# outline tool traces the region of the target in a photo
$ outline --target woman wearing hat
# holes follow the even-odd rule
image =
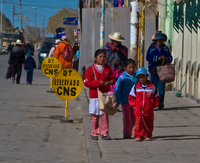
[[[112,69],[114,73],[116,79],[118,78],[121,73],[122,73],[124,69],[123,68],[123,62],[127,59],[128,55],[128,51],[127,47],[122,45],[121,42],[125,41],[125,40],[121,35],[121,33],[117,32],[113,33],[115,34],[110,34],[108,37],[111,39],[111,43],[106,43],[105,50],[107,54],[106,59],[106,64],[108,64]],[[115,86],[111,86],[111,90],[113,90],[113,87]]]
[[[148,62],[148,69],[150,73],[150,78],[151,82],[156,86],[154,87],[158,87],[160,98],[159,106],[158,107],[159,109],[163,109],[164,107],[164,102],[165,88],[165,84],[161,82],[158,76],[157,71],[157,66],[161,66],[162,61],[164,61],[165,65],[167,63],[171,63],[173,59],[169,49],[164,43],[167,39],[167,37],[165,34],[161,33],[156,33],[154,38],[152,39],[153,43],[150,46],[147,52],[146,59]]]
[[[16,83],[19,84],[20,82],[21,75],[22,69],[22,64],[26,63],[25,62],[25,52],[23,48],[22,49],[23,42],[22,44],[21,40],[17,40],[16,42],[16,46],[13,47],[11,52],[10,59],[10,63],[12,66],[12,81],[14,84],[15,80],[15,76],[17,73]]]

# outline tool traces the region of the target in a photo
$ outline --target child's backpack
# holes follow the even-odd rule
[[[67,61],[71,62],[73,57],[73,50],[69,44],[65,44],[64,42],[62,42],[66,45],[65,48],[62,53],[62,57]]]

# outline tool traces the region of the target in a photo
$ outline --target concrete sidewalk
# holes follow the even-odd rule
[[[87,158],[89,163],[113,163],[120,163],[124,162],[128,163],[135,162],[165,163],[170,162],[186,163],[190,162],[195,163],[200,162],[200,142],[199,144],[200,136],[200,118],[199,120],[200,112],[200,106],[193,101],[187,98],[179,98],[174,95],[173,92],[166,92],[165,103],[165,107],[163,110],[159,110],[155,109],[155,115],[153,137],[152,141],[147,141],[137,142],[133,139],[122,139],[123,135],[123,131],[122,112],[118,112],[113,116],[109,116],[109,123],[110,127],[109,134],[113,140],[102,140],[101,138],[97,141],[91,139],[90,135],[91,129],[91,118],[88,112],[88,103],[89,97],[87,88],[84,88],[80,95],[79,95],[81,103],[83,114],[83,121],[86,146]]]

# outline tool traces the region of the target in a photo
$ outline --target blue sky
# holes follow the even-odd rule
[[[48,22],[48,18],[52,16],[56,13],[63,8],[66,8],[78,10],[78,0],[21,0],[22,5],[22,9],[23,21],[22,20],[23,25],[27,25],[28,24],[31,26],[35,26],[35,19],[36,21],[36,26],[42,28],[43,24],[43,20],[45,25],[46,26]],[[3,7],[3,12],[6,17],[10,19],[10,20],[12,24],[13,18],[13,4],[15,7],[15,14],[18,14],[14,16],[14,28],[19,27],[20,21],[20,0],[4,0]],[[1,5],[1,0],[0,3]],[[1,11],[1,7],[0,9]]]

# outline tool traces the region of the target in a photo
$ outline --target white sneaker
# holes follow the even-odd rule
[[[136,143],[137,142],[140,142],[142,140],[139,138],[135,138]]]
[[[151,139],[152,138],[146,137],[145,140],[150,141]]]

